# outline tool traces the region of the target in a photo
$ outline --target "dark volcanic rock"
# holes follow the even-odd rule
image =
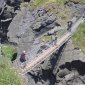
[[[23,2],[30,2],[30,0],[6,0],[6,2],[7,4],[12,6],[16,6]]]
[[[16,6],[20,5],[21,2],[29,2],[31,0],[0,0],[0,8],[4,8],[3,7],[5,3],[8,5],[12,6]]]
[[[65,77],[65,75],[69,74],[69,70],[67,69],[63,69],[62,71],[61,69],[58,73],[58,76],[61,78]]]
[[[13,18],[12,9],[8,10],[4,10],[2,17],[2,20],[4,20],[8,18]],[[10,8],[11,8],[11,7],[10,6]]]
[[[43,33],[53,28],[57,25],[60,25],[55,23],[57,23],[56,20],[56,16],[53,15],[48,13],[48,11],[47,11],[43,8],[41,9],[37,9],[35,12],[34,10],[32,14],[35,18],[35,19],[32,25],[32,29],[36,32],[38,32],[42,34]]]
[[[14,6],[18,5],[25,0],[6,0],[6,3],[9,5]]]
[[[41,9],[34,10],[32,14],[33,14],[34,17],[39,16],[39,17],[44,16],[44,14],[48,13],[47,12],[44,8],[39,8]]]
[[[15,16],[14,7],[12,7],[6,4],[4,0],[4,3],[0,11],[0,30],[2,33],[0,37],[2,42],[6,42],[4,41],[7,40],[7,36],[6,36],[8,31],[8,27],[10,23],[14,17]],[[4,36],[4,34],[5,34],[5,35]]]

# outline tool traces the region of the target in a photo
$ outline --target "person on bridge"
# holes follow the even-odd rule
[[[57,36],[56,32],[54,32],[55,40],[54,41],[54,45],[56,45],[57,41]]]
[[[23,64],[24,62],[24,68],[26,66],[26,62],[28,58],[27,59],[27,55],[26,51],[23,51],[20,57],[20,60]]]
[[[71,26],[72,28],[73,22],[72,21],[68,21],[67,24],[68,28],[66,29],[69,31],[71,31]]]
[[[57,36],[55,36],[54,46],[55,44],[56,46],[57,40]]]

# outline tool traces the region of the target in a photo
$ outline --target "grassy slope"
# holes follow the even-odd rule
[[[81,3],[85,3],[85,0],[34,0],[34,5],[44,4],[48,3],[52,3],[52,2],[56,3],[63,4],[67,1],[72,1]]]
[[[20,83],[22,82],[20,82],[21,80],[20,79],[15,72],[15,70],[14,72],[10,65],[10,61],[9,63],[8,59],[5,58],[1,59],[0,57],[0,85],[24,85]]]
[[[68,0],[33,0],[33,3],[31,8],[32,10],[40,7],[43,7],[47,10],[49,10],[49,14],[50,13],[54,15],[56,15],[56,18],[58,15],[58,23],[59,23],[64,26],[66,26],[68,20],[69,21],[71,19],[74,14],[71,10],[71,9],[65,7],[64,4],[66,1],[70,1]],[[85,0],[69,0],[71,1],[83,3],[85,2]],[[69,16],[68,17],[68,15],[69,15]],[[76,14],[76,16],[77,16],[77,15]]]
[[[75,34],[74,32],[73,38],[73,42],[75,47],[78,48],[80,48],[85,54],[85,22],[81,24],[77,30]]]
[[[10,58],[8,59],[12,60],[14,56],[13,56],[16,52],[16,48],[14,46],[8,45],[2,45],[2,52],[4,56],[5,57]]]
[[[48,5],[46,4],[53,3],[64,4],[65,1],[69,1],[67,0],[34,0],[33,3],[35,6],[44,5]]]
[[[85,4],[85,0],[70,0],[73,1],[78,2],[82,4]]]
[[[51,36],[47,35],[48,36],[42,36],[40,40],[42,42],[46,43],[50,41],[51,41]],[[67,30],[61,30],[56,33],[56,37],[60,38],[61,37],[65,34],[63,33],[66,33]]]

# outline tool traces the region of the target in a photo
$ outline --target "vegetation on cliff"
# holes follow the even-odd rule
[[[80,48],[85,54],[85,21],[83,24],[82,22],[75,33],[74,33],[73,37],[73,41],[75,48]]]
[[[9,60],[8,59],[3,57],[4,58],[0,58],[0,85],[23,85],[23,81],[22,83],[20,78],[19,77],[18,75],[17,77],[17,74],[12,68]]]
[[[33,1],[34,5],[38,5],[37,6],[41,4],[52,3],[52,2],[55,3],[59,4],[63,4],[70,1],[71,2],[77,3],[81,3],[81,4],[85,3],[85,0],[35,0]]]
[[[17,54],[16,49],[14,46],[10,45],[2,45],[2,55],[10,60],[14,60],[16,57],[16,52]]]

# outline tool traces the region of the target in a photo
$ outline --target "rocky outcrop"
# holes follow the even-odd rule
[[[31,11],[30,13],[28,9],[27,11],[26,7],[25,9],[22,9],[21,12],[20,11],[16,17],[15,15],[15,17],[10,25],[8,29],[9,29],[9,31],[7,35],[8,35],[10,43],[11,42],[19,43],[18,42],[18,38],[21,38],[22,35],[25,34],[26,29],[30,29],[34,31],[32,32],[35,32],[35,35],[38,31],[40,35],[41,34],[47,31],[48,30],[52,29],[53,28],[57,25],[60,25],[56,23],[56,17],[52,15],[48,15],[47,11],[45,9],[37,10],[36,12],[34,11],[31,15]],[[15,28],[15,33],[13,33],[14,31]]]
[[[84,75],[85,75],[85,69],[83,69],[84,68],[85,62],[81,62],[81,61],[73,61],[69,63],[69,67],[65,63],[66,66],[63,65],[63,69],[61,70],[66,69],[66,68],[70,70],[68,70],[69,74],[63,76],[63,78],[60,80],[60,82],[58,83],[58,85],[68,85],[69,84],[69,85],[84,85],[85,84]],[[69,68],[70,68],[70,69]]]
[[[60,24],[58,24],[56,20],[56,16],[55,16],[52,14],[48,13],[48,11],[43,8],[39,9],[38,9],[34,11],[33,11],[32,15],[36,18],[35,19],[32,25],[32,29],[37,32],[43,33],[55,27],[56,26],[60,26]]]
[[[5,14],[3,13],[5,9],[5,13],[9,12],[13,13],[12,12],[19,8],[21,2],[25,2],[27,0],[0,0],[0,13],[1,11],[0,16],[2,13]],[[29,0],[28,1],[29,3]],[[6,10],[7,10],[7,11],[6,12]],[[9,14],[9,16],[10,16],[10,15]]]
[[[2,43],[7,41],[7,37],[8,27],[10,23],[14,17],[16,13],[14,12],[16,11],[15,7],[9,5],[8,2],[12,1],[10,0],[0,0],[0,35],[1,41]]]
[[[16,6],[20,4],[20,3],[26,1],[24,0],[6,0],[6,3],[11,6]]]
[[[0,0],[0,8],[3,8],[4,4],[6,4],[12,6],[16,6],[20,4],[22,2],[24,2],[24,0]]]
[[[28,10],[30,9],[24,8],[22,6],[21,11],[20,10],[16,16],[15,16],[10,25],[8,29],[8,33],[7,34],[9,43],[10,42],[15,43],[21,46],[19,46],[19,52],[23,50],[28,50],[28,46],[30,49],[30,45],[31,46],[35,36],[35,38],[42,34],[48,30],[49,30],[53,28],[57,25],[58,26],[59,26],[61,25],[57,24],[56,19],[56,17],[54,15],[47,13],[48,12],[44,9],[40,9],[39,11],[39,9],[35,11],[31,12]],[[22,50],[20,50],[21,47]]]

